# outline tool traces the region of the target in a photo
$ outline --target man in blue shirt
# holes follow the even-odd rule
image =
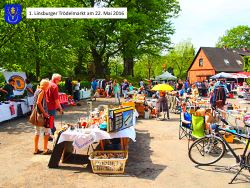
[[[91,83],[91,87],[93,94],[95,94],[97,87],[97,83],[95,79],[96,78],[93,78]]]

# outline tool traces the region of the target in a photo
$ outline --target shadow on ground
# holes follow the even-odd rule
[[[230,182],[231,180],[238,171],[239,169],[239,167],[234,167],[229,170],[228,167],[228,166],[217,165],[213,165],[203,166],[196,165],[195,167],[201,170],[206,171],[210,171],[216,173],[222,173],[231,174],[231,176],[228,176],[228,179],[226,181]],[[240,174],[238,175],[236,179],[233,183],[234,184],[246,183],[250,183],[250,176],[245,174],[249,173],[249,171],[247,170],[242,170]]]
[[[136,140],[138,140],[134,143],[130,142],[129,147],[129,155],[125,170],[125,174],[118,174],[114,175],[104,174],[100,174],[100,176],[108,176],[106,177],[113,176],[118,176],[123,177],[129,176],[136,177],[142,179],[144,179],[155,180],[159,175],[167,166],[159,164],[154,164],[151,159],[152,150],[150,148],[150,140],[155,138],[151,137],[150,138],[150,133],[146,130],[142,130],[138,131],[137,129]],[[78,155],[72,154],[69,158],[68,157],[66,162],[62,163],[60,163],[58,169],[65,170],[73,171],[75,173],[92,172],[90,161],[88,160],[88,156],[84,155]]]
[[[155,139],[152,137],[150,137],[150,133],[146,130],[142,130],[138,131],[137,129],[136,136],[136,140],[138,140],[134,143],[130,143],[129,148],[129,157],[125,171],[128,175],[143,179],[155,180],[160,173],[167,167],[166,165],[156,164],[152,163],[151,157],[152,151],[150,147],[150,143],[151,139]]]

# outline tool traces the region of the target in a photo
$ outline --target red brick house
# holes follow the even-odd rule
[[[246,50],[238,49],[217,48],[213,47],[201,47],[197,53],[193,61],[188,70],[188,78],[191,84],[197,81],[203,81],[209,79],[209,77],[218,73],[223,72],[232,73],[243,72],[244,62],[243,56],[250,56],[250,52]]]

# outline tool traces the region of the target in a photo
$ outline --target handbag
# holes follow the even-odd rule
[[[29,119],[29,121],[32,125],[37,126],[44,126],[45,122],[45,120],[43,114],[40,112],[39,111],[38,107],[36,103],[36,102],[35,100],[35,104]]]
[[[54,124],[54,116],[49,116],[48,118],[44,118],[45,122],[44,123],[44,127],[47,128],[48,128],[52,129]]]
[[[29,121],[32,125],[39,126],[44,126],[45,122],[45,121],[44,117],[42,113],[38,113],[37,108],[37,106],[35,106],[30,116]]]
[[[33,125],[36,125],[37,116],[37,112],[36,107],[34,107],[28,121]]]

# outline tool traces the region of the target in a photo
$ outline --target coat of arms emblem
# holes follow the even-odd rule
[[[20,4],[8,4],[4,6],[5,14],[5,21],[10,24],[17,24],[21,21],[22,17],[22,8]]]

